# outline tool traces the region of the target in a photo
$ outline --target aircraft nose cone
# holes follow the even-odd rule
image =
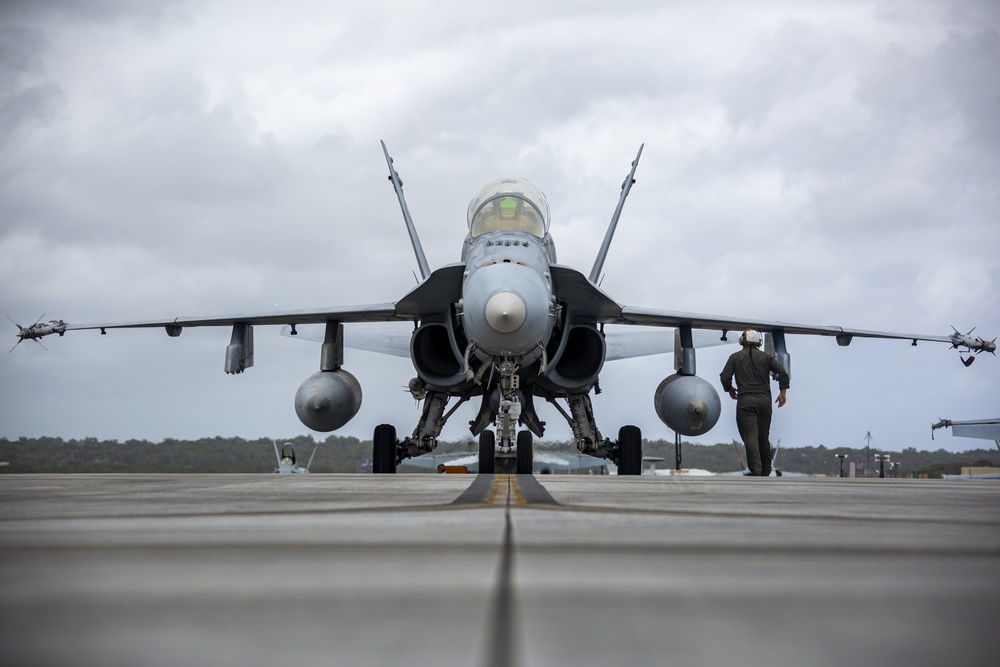
[[[518,329],[524,321],[526,316],[526,309],[524,301],[515,293],[505,291],[494,294],[488,301],[485,307],[485,317],[490,327],[500,333],[509,333]]]

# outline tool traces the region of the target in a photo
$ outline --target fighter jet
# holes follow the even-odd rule
[[[276,442],[273,442],[277,461],[277,466],[274,472],[281,474],[305,474],[310,472],[309,468],[317,450],[318,444],[314,449],[305,467],[298,465],[293,445],[289,442],[284,443],[281,447],[280,453]]]
[[[19,330],[17,335],[18,340],[9,352],[11,352],[24,340],[32,340],[38,344],[44,349],[48,349],[37,339],[56,333],[62,337],[66,329],[66,323],[61,320],[52,320],[46,323],[41,323],[44,313],[35,323],[28,327],[24,327],[19,324],[8,316],[8,318]]]
[[[377,425],[373,438],[373,468],[375,473],[394,473],[400,461],[434,451],[443,427],[458,407],[472,400],[479,407],[469,429],[478,439],[478,471],[485,474],[497,471],[497,458],[514,460],[516,472],[530,474],[533,469],[533,437],[542,437],[546,426],[536,410],[541,400],[553,405],[568,424],[580,453],[614,461],[620,474],[640,475],[642,460],[640,428],[624,424],[613,439],[598,427],[590,395],[601,392],[600,375],[606,361],[674,350],[675,373],[665,378],[654,393],[655,410],[661,421],[678,434],[695,437],[709,432],[719,419],[722,404],[714,385],[696,375],[696,333],[715,332],[716,341],[727,342],[729,333],[751,328],[769,334],[770,346],[787,370],[791,366],[785,334],[830,336],[845,347],[855,338],[881,338],[954,343],[953,337],[870,331],[660,310],[621,305],[597,284],[626,199],[634,183],[642,145],[631,165],[601,247],[589,274],[557,263],[548,200],[539,188],[519,176],[486,182],[472,198],[467,211],[467,230],[458,262],[431,271],[403,194],[403,184],[383,141],[382,149],[419,269],[419,285],[394,302],[330,308],[101,324],[66,325],[65,330],[133,328],[164,328],[170,337],[179,336],[186,327],[225,326],[233,328],[225,359],[226,373],[241,373],[254,364],[253,327],[263,325],[286,325],[290,335],[297,335],[299,325],[322,324],[319,371],[305,380],[295,395],[295,409],[304,426],[324,433],[340,429],[356,415],[362,402],[361,384],[345,367],[345,327],[360,323],[402,321],[414,324],[406,340],[376,339],[368,349],[391,353],[407,352],[416,371],[407,388],[421,406],[419,421],[408,436],[398,437],[394,424]],[[606,324],[663,327],[663,334],[650,342],[648,332],[615,338],[604,330]]]

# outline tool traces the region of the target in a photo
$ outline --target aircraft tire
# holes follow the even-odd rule
[[[382,424],[375,427],[373,438],[373,473],[380,474],[396,474],[396,431],[394,426],[389,424]]]
[[[627,425],[620,428],[618,442],[619,450],[618,475],[641,475],[642,455],[642,448],[641,431],[637,426]]]
[[[524,430],[517,433],[516,446],[516,470],[517,474],[533,474],[533,439],[530,431]]]
[[[495,443],[495,433],[488,429],[479,434],[479,474],[495,474],[495,456],[496,452]]]

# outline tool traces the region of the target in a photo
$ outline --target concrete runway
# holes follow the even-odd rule
[[[455,665],[493,667],[568,665],[794,666],[798,665],[1000,665],[994,634],[1000,617],[1000,482],[810,478],[361,475],[307,475],[0,475],[0,660],[6,665]]]

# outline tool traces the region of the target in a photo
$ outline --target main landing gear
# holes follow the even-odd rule
[[[507,473],[533,474],[533,437],[530,431],[524,430],[517,433],[514,451],[497,452],[495,432],[486,429],[479,435],[479,474]],[[620,429],[617,443],[606,441],[606,456],[618,465],[618,475],[637,475],[641,474],[642,451],[641,432],[638,427],[629,425]],[[396,472],[398,449],[395,426],[388,424],[376,426],[373,437],[373,472],[377,474],[392,474]]]
[[[397,462],[397,449],[396,430],[394,426],[389,424],[381,424],[376,427],[373,436],[373,473],[380,474],[395,473]]]
[[[641,432],[639,428],[631,425],[621,427],[619,431],[619,437],[617,445],[618,475],[637,475],[641,474],[642,453]]]
[[[533,474],[533,437],[530,431],[524,430],[517,433],[514,451],[497,452],[495,432],[486,429],[479,435],[479,474],[507,473]],[[639,475],[641,471],[642,452],[641,433],[639,427],[628,425],[620,428],[618,441],[614,443],[607,441],[606,450],[608,457],[618,465],[618,475]],[[373,438],[373,472],[377,474],[391,474],[396,472],[398,449],[395,426],[388,424],[383,424],[376,427]]]
[[[478,418],[471,423],[474,432],[479,430],[479,473],[484,474],[533,474],[533,432],[540,437],[545,423],[538,420],[531,402],[532,387],[522,390],[516,364],[506,359],[494,359],[492,363],[499,375],[492,411],[489,403],[490,395],[484,392],[484,402]],[[376,427],[373,438],[373,472],[380,474],[396,473],[397,464],[404,459],[433,451],[444,424],[460,405],[469,399],[470,394],[462,394],[457,404],[446,411],[450,396],[444,391],[425,391],[420,381],[411,382],[411,391],[415,398],[423,402],[422,416],[412,436],[397,441],[395,426],[383,424]],[[566,419],[573,432],[574,440],[581,453],[608,459],[618,465],[618,475],[637,475],[641,473],[642,449],[640,428],[632,425],[622,426],[617,441],[603,438],[595,423],[591,401],[587,392],[562,396],[568,404],[568,411],[551,395],[545,397]]]

